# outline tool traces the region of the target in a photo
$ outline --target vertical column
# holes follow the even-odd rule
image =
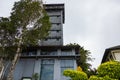
[[[37,56],[39,56],[41,51],[42,50],[37,50]]]
[[[54,80],[60,80],[60,60],[56,59],[55,58],[54,70]]]
[[[77,63],[75,59],[74,60],[74,69],[77,69]],[[76,49],[72,49],[72,55],[76,55],[75,50]]]
[[[61,45],[63,45],[63,15],[64,17],[63,13],[62,15],[63,11],[59,11],[61,12],[61,24],[60,22],[61,28],[61,39],[60,42],[61,40]]]
[[[75,59],[74,62],[74,69],[77,69],[77,63]]]
[[[62,55],[61,54],[61,49],[58,49],[57,52],[58,56]]]
[[[72,55],[77,55],[75,53],[75,49],[72,49]]]
[[[59,59],[55,59],[54,70],[54,80],[60,80],[60,71],[61,73],[60,64],[60,60]],[[58,48],[57,53],[58,56],[61,55],[61,50],[59,49]]]
[[[35,73],[36,73],[40,74],[41,64],[41,60],[39,59],[35,61],[34,72]]]
[[[40,79],[40,77],[41,65],[41,59],[37,59],[39,60],[35,60],[34,72],[35,73],[33,74],[38,73]],[[37,50],[37,56],[40,55],[40,50]]]

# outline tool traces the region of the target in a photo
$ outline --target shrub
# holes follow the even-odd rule
[[[102,80],[102,78],[95,76],[90,76],[89,80]]]
[[[108,61],[110,62],[106,62],[102,64],[98,67],[98,76],[99,76],[103,77],[107,75],[108,76],[111,78],[118,79],[120,79],[120,62],[114,61]]]
[[[81,71],[71,70],[65,70],[63,74],[64,75],[67,77],[69,77],[73,80],[88,80],[87,74]]]
[[[100,77],[96,76],[92,76],[88,79],[91,80],[119,80],[117,79],[113,79],[108,76]]]

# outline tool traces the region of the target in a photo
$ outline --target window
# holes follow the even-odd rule
[[[41,78],[40,76],[41,79],[39,80],[53,80],[54,76],[54,60],[49,59],[47,60],[42,60],[41,63]]]
[[[57,25],[60,25],[60,23],[57,23]]]
[[[22,52],[22,56],[34,56],[38,53],[35,51],[31,51],[27,52]]]
[[[119,56],[120,52],[117,51],[113,53],[113,56],[114,60],[120,61],[120,54]]]
[[[50,22],[53,23],[61,23],[61,17],[59,16],[50,16]]]
[[[43,51],[42,50],[41,55],[57,55],[57,51]]]
[[[61,80],[69,80],[69,77],[65,77],[63,74],[64,70],[69,69],[74,69],[74,60],[61,60],[60,64],[61,68]]]
[[[29,54],[29,56],[35,56],[36,55],[36,51],[30,51]]]
[[[60,17],[60,15],[57,15],[57,17]]]
[[[59,41],[59,38],[56,38],[57,41]]]
[[[56,30],[57,33],[59,33],[59,30]]]
[[[75,55],[71,52],[73,51],[63,51],[62,50],[61,55]]]

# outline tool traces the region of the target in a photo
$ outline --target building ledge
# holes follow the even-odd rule
[[[77,59],[75,58],[80,58],[80,55],[42,55],[38,56],[22,56],[19,58],[24,59],[22,58],[27,59],[32,59],[30,58],[35,59],[35,58],[37,59],[41,58],[39,59],[44,58],[57,58],[57,59],[61,58],[59,59],[64,58],[71,58],[69,59],[73,58]]]

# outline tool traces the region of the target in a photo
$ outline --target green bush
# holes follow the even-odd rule
[[[113,79],[108,76],[100,77],[96,76],[92,76],[88,79],[91,80],[119,80],[117,79]]]
[[[104,80],[100,77],[94,76],[90,76],[89,80]]]
[[[88,80],[87,74],[81,71],[71,70],[65,70],[63,74],[64,75],[67,77],[69,77],[73,80]]]
[[[109,76],[110,78],[119,79],[120,79],[120,62],[114,61],[108,61],[110,62],[106,62],[102,64],[99,66],[97,72],[98,70],[98,76],[104,77],[105,76]]]

